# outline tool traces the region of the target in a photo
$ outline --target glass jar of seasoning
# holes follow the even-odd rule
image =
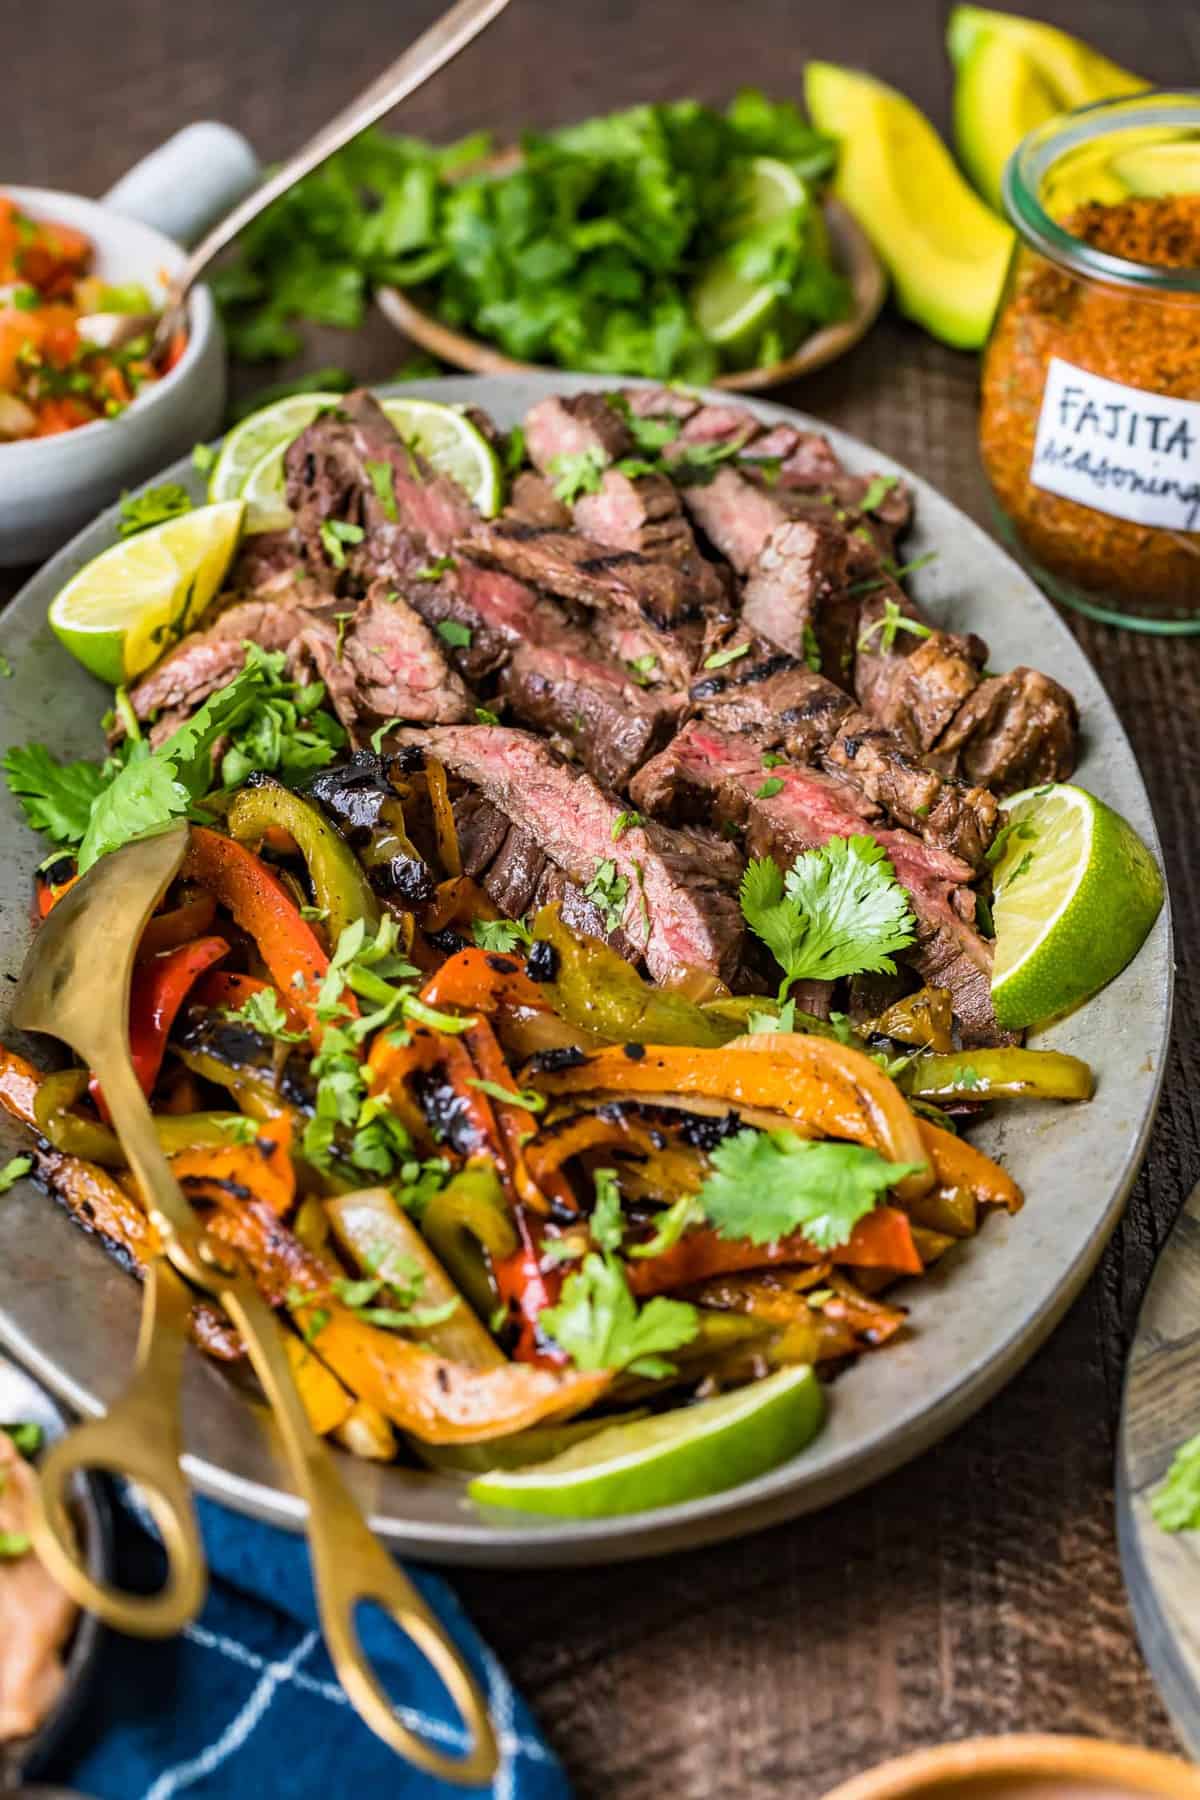
[[[1200,94],[1149,93],[1089,107],[1050,121],[1030,134],[1011,158],[1005,174],[1005,207],[1019,237],[983,364],[979,447],[1010,544],[1051,596],[1101,620],[1159,633],[1200,632]]]

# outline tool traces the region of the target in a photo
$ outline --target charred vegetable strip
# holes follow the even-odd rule
[[[697,1004],[670,991],[656,988],[642,979],[628,962],[607,944],[574,931],[562,920],[558,904],[541,908],[534,922],[535,942],[550,946],[553,975],[541,985],[547,1003],[570,1023],[615,1042],[717,1047],[727,1035],[709,1020]]]
[[[288,993],[279,991],[274,984],[244,973],[215,970],[202,978],[195,989],[193,997],[199,1004],[213,1010],[240,1012],[253,994],[270,993],[274,995],[283,1009],[288,1030],[305,1030],[305,1017],[297,1010]]]
[[[1090,1066],[1078,1058],[1058,1052],[1007,1047],[986,1048],[955,1054],[919,1056],[899,1075],[898,1084],[905,1093],[928,1100],[1010,1098],[1086,1101],[1093,1097],[1095,1082]]]
[[[322,814],[299,795],[268,776],[252,775],[231,806],[225,822],[233,839],[257,847],[272,829],[284,830],[294,842],[307,867],[317,907],[325,911],[329,943],[336,944],[342,930],[361,917],[373,931],[381,918],[379,904],[352,850]]]
[[[265,1203],[276,1216],[283,1217],[290,1211],[295,1197],[295,1173],[290,1154],[291,1125],[281,1114],[250,1144],[214,1148],[198,1147],[187,1149],[172,1158],[172,1169],[186,1192],[193,1197],[207,1196],[215,1189],[238,1196],[253,1196]]]
[[[57,1149],[107,1167],[124,1168],[128,1161],[115,1133],[104,1123],[73,1110],[87,1088],[88,1077],[85,1069],[67,1069],[42,1078],[33,1102],[35,1127]],[[214,1112],[169,1114],[155,1113],[154,1123],[159,1144],[168,1155],[202,1145],[230,1145],[232,1134],[247,1123],[241,1114]]]
[[[129,1019],[130,1056],[140,1085],[147,1096],[152,1092],[164,1059],[169,1034],[185,998],[200,975],[228,953],[228,943],[221,937],[208,937],[135,963],[130,992]],[[88,1089],[103,1118],[109,1117],[98,1082],[93,1079]]]
[[[529,978],[517,957],[467,947],[448,960],[422,985],[421,998],[438,1009],[450,1007],[491,1016],[503,1008],[515,1010],[521,1008],[543,1011],[550,1010],[551,999],[544,987]]]
[[[951,1133],[922,1120],[918,1124],[921,1137],[932,1160],[937,1183],[941,1187],[958,1187],[967,1189],[980,1204],[1000,1206],[1010,1213],[1019,1211],[1025,1202],[1022,1192],[1002,1168],[982,1153]]]
[[[537,1320],[543,1311],[557,1304],[561,1293],[563,1274],[561,1267],[543,1267],[539,1240],[532,1222],[520,1214],[517,1221],[521,1240],[520,1247],[510,1256],[493,1264],[493,1273],[508,1322],[520,1327],[514,1358],[523,1363],[560,1366],[565,1359],[556,1347],[546,1348]]]
[[[437,842],[438,855],[445,873],[452,877],[462,876],[462,863],[445,769],[438,759],[428,757],[425,763],[425,775]]]
[[[727,1239],[704,1227],[687,1232],[679,1243],[659,1257],[629,1265],[630,1288],[640,1297],[687,1287],[715,1275],[779,1264],[828,1262],[831,1253],[814,1246],[798,1233],[771,1244],[757,1246],[744,1240]],[[907,1215],[895,1207],[880,1206],[857,1223],[848,1242],[833,1253],[836,1263],[853,1267],[882,1268],[901,1273],[919,1275],[923,1268]]]
[[[209,933],[215,918],[215,901],[211,895],[200,894],[165,912],[161,912],[150,919],[144,928],[138,947],[138,957],[148,957],[189,943]]]
[[[285,1332],[283,1338],[294,1382],[311,1424],[318,1435],[330,1435],[345,1425],[356,1405],[353,1397],[332,1372],[318,1359],[313,1350],[294,1334]]]
[[[204,827],[192,826],[183,874],[208,889],[255,941],[277,987],[288,994],[304,1018],[315,1043],[319,1044],[324,1029],[315,1012],[319,990],[330,961],[317,937],[279,881],[253,853],[240,844]],[[348,990],[342,997],[342,1005],[356,1017],[359,1008]]]
[[[506,1435],[547,1418],[568,1417],[594,1403],[611,1383],[610,1373],[563,1373],[514,1363],[480,1371],[446,1359],[393,1333],[364,1323],[329,1291],[335,1271],[309,1253],[259,1201],[236,1203],[225,1197],[208,1217],[212,1232],[244,1253],[265,1296],[276,1305],[285,1303],[324,1361],[351,1391],[410,1434],[429,1444],[476,1442]]]
[[[489,1317],[498,1299],[498,1289],[489,1270],[512,1255],[518,1247],[518,1232],[508,1209],[500,1179],[490,1159],[480,1157],[468,1163],[429,1202],[421,1220],[424,1237],[480,1317]]]
[[[575,1198],[568,1182],[555,1172],[549,1176],[550,1188],[544,1194],[529,1172],[523,1148],[536,1134],[536,1121],[523,1096],[515,1092],[512,1076],[487,1019],[480,1018],[464,1035],[464,1042],[489,1097],[498,1123],[514,1191],[519,1202],[537,1211],[545,1211],[550,1200],[570,1209],[575,1209]]]

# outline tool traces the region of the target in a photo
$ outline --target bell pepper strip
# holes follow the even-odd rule
[[[421,1233],[444,1268],[481,1319],[490,1319],[499,1297],[492,1272],[495,1264],[517,1251],[519,1239],[498,1172],[491,1157],[472,1158],[428,1202],[421,1216]]]
[[[277,988],[290,996],[318,1048],[325,1030],[316,1010],[320,987],[329,967],[329,956],[282,884],[258,857],[243,845],[206,827],[192,826],[182,874],[211,892],[255,942]],[[347,988],[340,999],[346,1011],[357,1018],[359,1006]]]
[[[559,1301],[565,1271],[561,1265],[543,1266],[540,1235],[535,1223],[520,1212],[515,1216],[521,1244],[512,1255],[494,1261],[492,1271],[508,1324],[517,1324],[518,1336],[513,1355],[515,1361],[545,1367],[562,1367],[566,1361],[564,1353],[544,1338],[537,1324],[541,1313]]]
[[[413,1337],[438,1354],[465,1365],[481,1368],[498,1366],[506,1360],[459,1286],[434,1252],[434,1246],[399,1207],[386,1187],[354,1191],[326,1201],[323,1207],[340,1248],[362,1275],[386,1279],[393,1270],[402,1288],[412,1291],[412,1309],[438,1309],[455,1302],[449,1316],[411,1327]],[[371,1305],[396,1305],[385,1287]],[[485,1314],[495,1305],[489,1291],[486,1295]],[[504,1203],[495,1183],[500,1206]],[[486,1170],[496,1179],[489,1163]]]
[[[533,925],[535,944],[547,947],[540,954],[550,973],[541,985],[547,1002],[565,1021],[613,1042],[718,1047],[727,1035],[707,1019],[699,1006],[686,997],[651,985],[640,977],[630,964],[606,943],[573,930],[564,922],[558,903],[539,909]]]
[[[928,1048],[935,1052],[949,1052],[952,1048],[953,1007],[950,992],[946,988],[926,986],[896,1002],[875,1018],[859,1025],[857,1029],[864,1038],[874,1034],[890,1037],[899,1042]]]
[[[13,1117],[30,1126],[36,1126],[35,1104],[40,1085],[45,1078],[40,1070],[6,1047],[0,1046],[0,1106]]]
[[[236,841],[258,847],[272,830],[284,830],[294,842],[307,867],[316,905],[327,914],[326,923],[329,944],[336,945],[341,931],[361,917],[373,932],[381,917],[380,905],[354,853],[332,824],[312,804],[267,775],[252,775],[233,801],[225,820],[230,834]]]
[[[354,1398],[331,1371],[320,1361],[312,1349],[293,1333],[283,1333],[284,1348],[291,1366],[292,1378],[310,1423],[319,1436],[331,1435],[344,1426],[355,1409]]]
[[[34,907],[36,918],[40,921],[45,919],[60,899],[66,894],[79,878],[78,874],[73,874],[64,882],[54,883],[47,880],[41,871],[35,876],[34,887]]]
[[[239,1012],[253,994],[270,992],[275,995],[286,1017],[287,1028],[294,1031],[306,1029],[306,1021],[293,1002],[289,993],[281,991],[272,983],[244,973],[214,970],[202,978],[194,990],[193,998],[196,1003],[215,1011]]]
[[[736,1274],[712,1278],[688,1295],[697,1307],[731,1312],[755,1320],[784,1335],[788,1359],[824,1361],[883,1345],[903,1327],[905,1311],[868,1298],[838,1278],[827,1263],[816,1267],[807,1286],[795,1285],[773,1273]],[[819,1288],[828,1294],[814,1307],[807,1296]],[[769,1361],[777,1361],[770,1343],[765,1348]]]
[[[526,1161],[535,1181],[543,1188],[566,1163],[576,1156],[591,1150],[651,1148],[648,1135],[639,1129],[637,1123],[621,1117],[607,1117],[595,1112],[582,1112],[541,1127],[536,1138],[526,1146]]]
[[[436,933],[450,927],[470,924],[474,919],[493,920],[502,917],[480,885],[469,876],[459,875],[438,883],[433,899],[427,905],[420,921],[425,933]]]
[[[185,945],[209,933],[214,923],[216,907],[213,897],[208,894],[198,894],[169,910],[156,914],[146,923],[138,947],[138,956],[144,958]]]
[[[274,1305],[286,1305],[303,1336],[350,1391],[377,1408],[400,1429],[429,1444],[479,1442],[506,1435],[547,1418],[567,1418],[595,1403],[611,1384],[611,1372],[558,1371],[514,1363],[479,1370],[441,1356],[399,1334],[364,1322],[330,1288],[339,1271],[306,1251],[290,1231],[259,1200],[238,1201],[225,1194],[205,1216],[212,1234],[242,1252],[265,1298]]]
[[[494,1158],[504,1179],[508,1174],[503,1142],[493,1108],[486,1095],[471,1084],[477,1079],[475,1065],[460,1038],[421,1026],[407,1034],[407,1042],[396,1042],[397,1035],[385,1030],[376,1035],[368,1060],[368,1083],[373,1094],[385,1097],[389,1106],[417,1143],[463,1158],[486,1152]]]
[[[693,1096],[782,1114],[805,1135],[837,1137],[871,1144],[891,1161],[919,1164],[921,1169],[896,1184],[898,1198],[928,1190],[934,1177],[913,1115],[892,1081],[863,1053],[825,1039],[776,1033],[737,1039],[721,1049],[652,1046],[630,1055],[631,1046],[597,1052],[564,1069],[547,1072],[526,1070],[521,1079],[550,1096],[592,1092],[653,1098],[666,1095]]]
[[[491,1017],[502,1009],[525,1008],[538,1011],[550,1011],[552,1002],[544,987],[530,979],[518,957],[504,953],[488,952],[478,947],[467,947],[447,960],[421,987],[421,998],[437,1009],[457,1008]]]
[[[997,1206],[1014,1215],[1025,1204],[1022,1190],[999,1165],[962,1139],[924,1120],[919,1120],[919,1129],[927,1154],[931,1160],[938,1187],[962,1187],[971,1192],[979,1204]]]
[[[158,1235],[142,1207],[108,1171],[83,1159],[41,1146],[33,1152],[37,1177],[62,1204],[87,1234],[96,1237],[121,1264],[142,1279],[148,1262],[161,1250]],[[191,1307],[190,1332],[196,1345],[215,1358],[227,1362],[239,1360],[244,1353],[239,1337],[222,1312],[200,1299]]]
[[[522,1103],[514,1087],[514,1079],[488,1021],[481,1017],[463,1034],[463,1041],[477,1072],[477,1080],[488,1083],[490,1101],[497,1121],[513,1190],[519,1202],[537,1212],[547,1212],[553,1202],[572,1211],[577,1210],[577,1203],[569,1182],[557,1171],[548,1173],[549,1186],[544,1192],[529,1172],[523,1148],[535,1135],[537,1128],[533,1113]],[[512,1100],[501,1097],[506,1092],[515,1095]]]
[[[291,1129],[289,1120],[282,1115],[270,1123],[252,1143],[187,1148],[171,1158],[171,1168],[186,1193],[193,1196],[209,1195],[215,1187],[238,1196],[253,1196],[263,1202],[279,1219],[288,1216],[295,1199],[295,1171],[290,1157]]]
[[[457,877],[462,875],[462,863],[445,768],[437,759],[427,756],[424,771],[433,821],[439,859],[447,876]]]
[[[214,935],[135,962],[131,984],[129,1010],[129,1045],[131,1061],[140,1086],[147,1097],[151,1094],[163,1062],[170,1032],[180,1009],[199,976],[228,953],[227,940]],[[98,1081],[93,1077],[88,1091],[106,1124],[110,1119]]]
[[[879,1206],[858,1221],[847,1243],[832,1251],[815,1247],[797,1232],[774,1243],[757,1246],[747,1241],[726,1239],[707,1227],[692,1228],[664,1255],[628,1265],[627,1273],[631,1289],[638,1297],[679,1290],[717,1275],[780,1264],[830,1261],[850,1267],[882,1268],[901,1274],[919,1275],[923,1268],[907,1215],[893,1206]]]
[[[109,1168],[125,1168],[128,1159],[116,1135],[108,1125],[74,1110],[88,1086],[88,1072],[81,1068],[72,1068],[41,1076],[34,1095],[32,1124],[42,1137],[59,1150]],[[168,1114],[155,1110],[154,1127],[160,1146],[169,1155],[201,1145],[228,1146],[231,1141],[230,1128],[244,1123],[241,1113],[201,1112]]]
[[[935,1102],[953,1099],[980,1100],[995,1098],[1022,1098],[1086,1102],[1093,1097],[1096,1082],[1089,1064],[1065,1053],[1012,1047],[1002,1047],[916,1057],[901,1073],[897,1083],[905,1094]]]

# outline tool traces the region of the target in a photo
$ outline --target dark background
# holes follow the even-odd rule
[[[1200,1168],[1198,998],[1190,952],[1198,933],[1194,843],[1200,818],[1200,644],[1125,635],[1084,624],[1078,632],[1121,713],[1148,781],[1169,864],[1181,955],[1174,1052],[1157,1129],[1129,1210],[1095,1278],[1046,1348],[1004,1394],[935,1452],[836,1510],[722,1548],[625,1568],[576,1573],[455,1574],[456,1587],[535,1706],[584,1796],[817,1797],[838,1780],[909,1747],[974,1733],[1038,1729],[1101,1734],[1168,1747],[1174,1742],[1134,1641],[1114,1545],[1111,1471],[1123,1360],[1152,1261]],[[0,116],[0,179],[98,193],[181,123],[209,116],[240,126],[267,160],[286,154],[342,104],[433,17],[434,7],[361,0],[205,0],[192,7],[151,0],[42,0],[21,10],[12,14]],[[405,130],[448,138],[487,125],[503,138],[527,123],[554,123],[642,100],[693,95],[718,102],[746,82],[799,98],[804,64],[812,55],[859,64],[903,88],[945,128],[951,87],[936,0],[599,0],[514,0],[497,25],[402,113]],[[825,416],[908,463],[985,523],[985,493],[974,446],[977,364],[887,314],[858,352],[806,384],[771,396]],[[1153,80],[1200,86],[1200,8],[1119,0],[1042,0],[1037,10]],[[402,361],[398,341],[378,317],[355,339],[327,332],[306,359],[382,380]],[[242,392],[282,372],[269,369],[238,375]]]

